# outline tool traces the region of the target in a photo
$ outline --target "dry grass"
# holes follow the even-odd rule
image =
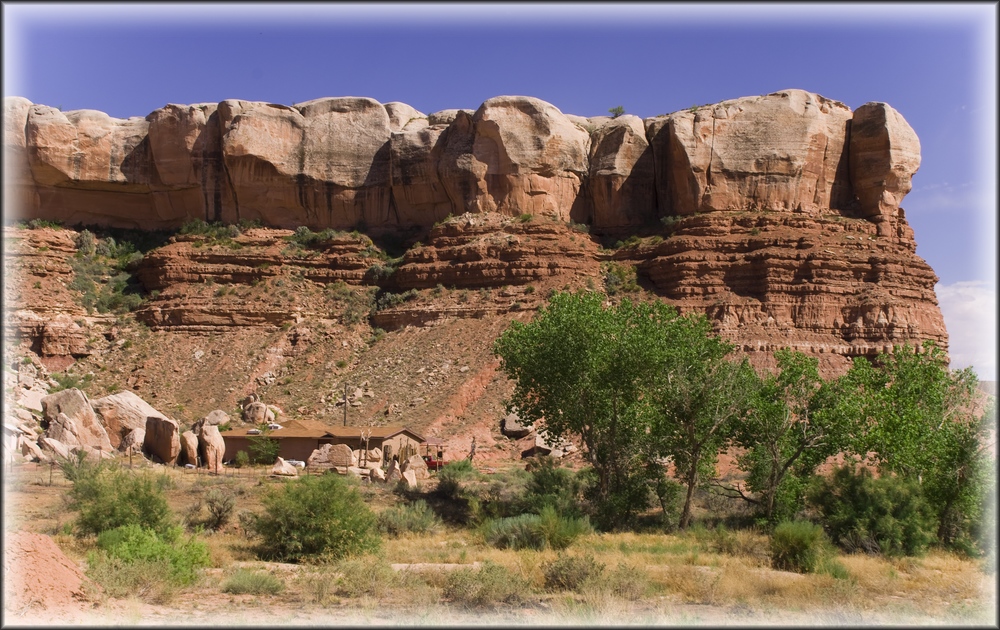
[[[545,590],[544,566],[559,556],[554,550],[502,550],[486,545],[475,531],[446,526],[430,534],[410,534],[384,539],[381,554],[350,559],[332,565],[280,565],[258,561],[236,518],[220,531],[200,534],[209,549],[212,564],[198,584],[156,599],[175,605],[197,595],[232,613],[255,603],[220,592],[222,578],[238,567],[281,572],[287,589],[279,596],[267,596],[268,606],[287,606],[306,615],[352,611],[363,618],[390,622],[385,610],[399,612],[407,621],[445,619],[464,613],[444,600],[447,570],[392,570],[391,564],[496,564],[524,583],[524,602],[500,606],[496,620],[531,609],[539,613],[534,619],[592,624],[710,622],[737,618],[798,619],[813,623],[914,622],[977,623],[990,618],[995,595],[995,576],[983,574],[978,562],[937,550],[921,558],[890,559],[861,555],[841,555],[836,558],[846,570],[840,579],[824,574],[796,574],[771,570],[767,554],[769,536],[757,531],[696,530],[671,534],[639,533],[591,534],[579,537],[563,554],[591,556],[606,568],[600,578],[572,592],[551,593]],[[38,470],[6,478],[7,491],[33,500],[17,510],[21,527],[52,535],[69,557],[82,562],[94,541],[76,538],[65,531],[73,516],[65,511],[63,495],[69,486],[55,473],[53,485],[38,485]],[[230,476],[215,477],[180,469],[160,468],[173,480],[166,497],[175,514],[192,509],[211,489],[222,488],[237,496],[236,512],[259,510],[261,493],[285,480]],[[379,511],[402,501],[390,490],[377,485],[362,487],[365,498]]]

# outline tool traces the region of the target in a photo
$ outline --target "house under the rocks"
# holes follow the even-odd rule
[[[379,448],[383,451],[383,463],[388,463],[394,455],[416,454],[426,441],[424,437],[408,428],[399,426],[365,427],[350,426],[344,427],[331,427],[314,420],[288,420],[281,423],[281,428],[269,431],[266,437],[279,441],[278,456],[287,459],[306,461],[314,450],[326,444],[344,444],[355,450],[365,447],[364,436],[368,436],[367,449]],[[231,462],[239,451],[249,451],[250,440],[254,438],[256,427],[243,427],[221,433],[226,446],[224,460]]]

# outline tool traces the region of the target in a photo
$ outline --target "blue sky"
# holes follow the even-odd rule
[[[617,105],[643,118],[728,99],[799,87],[842,102],[854,109],[868,101],[886,101],[905,117],[921,139],[922,163],[903,206],[916,236],[918,252],[939,274],[938,296],[950,331],[953,367],[974,366],[982,379],[996,379],[996,152],[997,5],[992,3],[946,4],[584,4],[400,5],[368,4],[96,4],[70,5],[4,3],[4,93],[64,109],[97,109],[118,117],[143,116],[168,103],[216,102],[233,98],[291,104],[326,96],[369,96],[382,102],[403,101],[426,113],[449,108],[474,108],[490,97],[505,94],[536,96],[571,114],[594,117]]]

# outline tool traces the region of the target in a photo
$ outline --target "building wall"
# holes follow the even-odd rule
[[[278,456],[287,459],[306,461],[311,454],[319,445],[319,438],[280,438]],[[249,441],[247,437],[223,437],[226,445],[224,461],[234,460],[238,451],[246,451],[249,456]]]
[[[280,440],[279,456],[287,460],[292,459],[306,461],[315,449],[319,447],[319,438],[285,438]]]

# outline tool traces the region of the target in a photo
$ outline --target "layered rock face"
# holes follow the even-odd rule
[[[800,89],[738,99],[643,120],[633,116],[581,118],[532,97],[500,96],[475,109],[422,113],[407,105],[362,98],[326,98],[290,106],[234,100],[213,104],[169,105],[142,119],[117,120],[95,111],[63,112],[15,97],[5,99],[5,198],[26,217],[118,227],[176,228],[194,219],[227,222],[258,220],[268,228],[245,230],[227,245],[181,233],[145,256],[135,274],[150,296],[136,315],[151,328],[210,333],[243,326],[278,326],[322,315],[318,295],[342,282],[358,294],[340,293],[345,304],[371,286],[370,294],[427,292],[422,300],[362,305],[370,325],[390,330],[446,317],[487,317],[539,306],[550,290],[597,287],[611,262],[636,268],[640,285],[686,312],[703,312],[719,331],[765,365],[773,348],[792,346],[821,357],[827,374],[842,370],[850,356],[875,354],[895,344],[932,339],[945,346],[948,339],[933,290],[937,277],[918,256],[901,204],[920,162],[919,139],[900,114],[884,103],[868,103],[857,109]],[[88,351],[77,308],[38,297],[41,305],[11,321],[46,355],[82,356]],[[31,253],[42,249],[73,254],[72,238],[53,231],[31,231],[33,242],[19,255],[41,281],[72,275],[64,261]],[[393,261],[364,234],[341,232],[303,249],[290,240],[298,227],[359,229],[377,240],[394,234],[407,251]],[[637,244],[612,251],[600,248],[634,233],[647,237]],[[460,293],[457,304],[435,304],[434,291],[447,287]],[[22,283],[24,301],[35,295]]]
[[[748,97],[644,120],[632,116],[585,118],[564,114],[549,103],[531,97],[501,96],[487,100],[476,110],[449,110],[426,115],[403,103],[382,104],[370,98],[323,98],[292,106],[236,100],[215,104],[169,105],[142,118],[116,119],[92,110],[66,112],[11,96],[4,100],[6,200],[20,215],[64,222],[147,229],[175,228],[193,219],[228,222],[254,219],[273,227],[397,229],[412,226],[429,227],[449,214],[496,212],[510,216],[539,214],[590,225],[599,232],[626,231],[664,217],[710,211],[754,209],[812,213],[833,210],[846,216],[893,217],[919,163],[919,141],[905,120],[885,103],[868,103],[852,113],[845,105],[799,89]]]

